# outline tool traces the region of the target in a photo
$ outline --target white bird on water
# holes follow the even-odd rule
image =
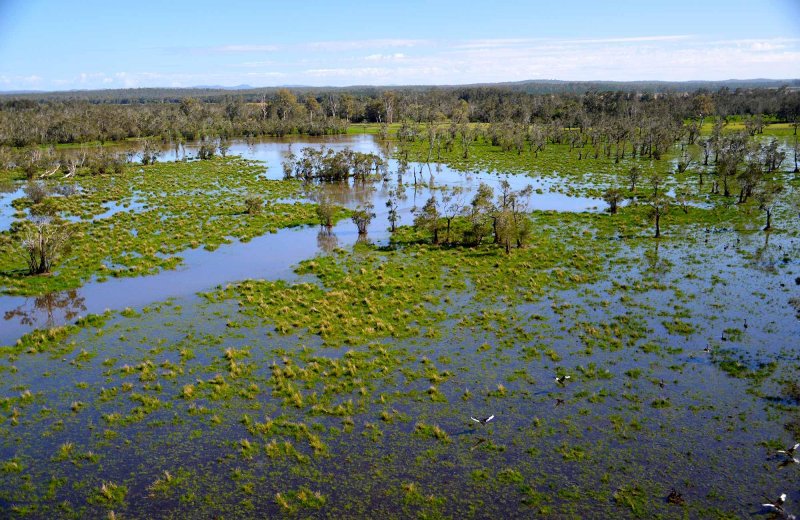
[[[796,520],[795,515],[788,514],[785,510],[783,506],[787,497],[786,493],[782,493],[779,498],[772,502],[768,503],[762,503],[762,507],[782,516],[788,520]]]
[[[795,443],[794,445],[784,450],[778,450],[777,453],[783,454],[788,456],[793,457],[795,452],[800,448],[800,443]]]
[[[778,499],[772,502],[768,503],[762,503],[762,507],[770,509],[781,512],[783,511],[783,505],[786,499],[786,493],[782,493]]]
[[[793,464],[800,464],[800,460],[794,455],[800,447],[800,443],[797,443],[785,450],[779,450],[776,452],[786,457],[786,459],[779,465],[779,469]]]
[[[489,422],[494,419],[495,415],[491,415],[485,418],[480,418],[472,417],[471,415],[471,420],[481,424],[485,424]]]

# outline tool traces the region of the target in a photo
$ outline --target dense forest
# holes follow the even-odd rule
[[[800,89],[788,83],[778,88],[731,88],[683,90],[646,88],[649,84],[617,84],[600,86],[630,86],[616,90],[587,89],[578,93],[575,84],[563,83],[558,93],[539,93],[527,87],[528,83],[479,86],[381,89],[373,87],[354,87],[350,89],[268,89],[236,91],[193,89],[147,89],[19,95],[0,96],[0,144],[9,147],[112,141],[149,137],[168,143],[214,138],[278,136],[296,133],[314,135],[345,133],[350,123],[390,123],[461,122],[584,129],[613,126],[621,133],[650,125],[663,126],[662,122],[679,125],[689,119],[701,121],[710,117],[748,119],[757,127],[764,121],[797,122],[800,111]]]

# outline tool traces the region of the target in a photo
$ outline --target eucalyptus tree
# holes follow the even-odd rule
[[[20,252],[28,267],[29,274],[33,275],[49,273],[62,254],[67,250],[72,234],[70,228],[63,224],[54,223],[49,217],[28,222],[21,234]]]
[[[538,153],[543,150],[547,143],[547,136],[545,128],[542,125],[534,123],[529,129],[528,134],[529,149],[534,155],[534,157],[538,157]]]
[[[441,215],[438,202],[434,196],[431,196],[422,207],[415,210],[414,215],[414,227],[429,232],[432,236],[433,244],[439,244],[439,233],[441,225],[440,221]]]
[[[500,182],[500,191],[492,214],[495,243],[500,244],[508,254],[513,244],[518,248],[523,247],[531,232],[530,220],[527,215],[527,204],[533,189],[530,185],[521,190],[513,191],[508,181],[504,180]]]
[[[321,226],[329,229],[333,227],[333,222],[337,209],[332,200],[327,194],[322,194],[318,196],[316,209],[315,210]]]
[[[445,219],[446,225],[445,243],[451,243],[451,229],[453,220],[458,216],[462,214],[465,208],[463,198],[463,189],[460,187],[455,187],[452,189],[445,192],[442,196],[442,215]]]
[[[754,115],[750,116],[744,118],[744,124],[746,132],[751,136],[753,136],[757,133],[762,133],[764,125],[763,117],[759,114]]]
[[[703,156],[703,166],[708,166],[708,162],[711,154],[713,150],[713,144],[711,138],[704,138],[699,141],[699,145],[701,149]]]
[[[618,204],[622,201],[623,197],[622,191],[617,188],[609,188],[603,192],[603,199],[609,206],[608,211],[612,214],[616,214],[618,210]]]
[[[374,207],[372,204],[367,204],[366,206],[360,207],[353,211],[350,218],[357,227],[359,236],[366,235],[369,225],[376,215],[373,211]]]
[[[764,180],[765,173],[759,154],[755,153],[748,157],[745,167],[737,173],[736,177],[740,190],[738,200],[740,204],[745,202],[753,194],[753,190]]]
[[[761,151],[763,155],[764,163],[768,174],[780,168],[786,156],[785,152],[781,150],[777,139],[772,138],[768,143],[763,146]]]
[[[641,169],[637,166],[632,166],[627,173],[627,178],[629,182],[630,186],[630,191],[635,193],[636,187],[638,182],[641,177]]]
[[[481,183],[475,193],[467,209],[469,227],[466,238],[467,243],[475,246],[480,245],[483,240],[492,230],[492,219],[490,215],[494,207],[493,202],[494,193],[491,187],[485,183]]]
[[[400,220],[399,214],[398,189],[392,188],[388,191],[388,196],[385,204],[388,211],[387,217],[390,223],[390,230],[393,234],[396,230],[396,223]]]
[[[453,110],[452,119],[453,123],[451,131],[451,135],[455,138],[456,134],[460,136],[460,140],[462,147],[462,157],[465,159],[469,158],[469,149],[474,137],[474,128],[470,125],[469,118],[470,107],[466,100],[460,99],[457,105]]]
[[[661,218],[668,213],[670,206],[670,202],[669,198],[662,194],[656,194],[650,198],[647,203],[649,207],[649,216],[654,220],[655,230],[655,238],[660,238],[661,234]]]
[[[765,213],[766,219],[766,224],[763,230],[766,231],[770,231],[773,211],[779,200],[779,195],[782,191],[782,186],[774,182],[764,182],[761,189],[756,192],[755,196],[759,209]]]
[[[691,165],[694,161],[694,157],[692,155],[688,150],[684,149],[677,161],[676,166],[676,172],[680,174],[684,173]]]
[[[285,121],[292,115],[293,111],[296,111],[299,105],[296,97],[290,90],[283,88],[277,91],[276,107],[278,111],[280,118]]]
[[[390,125],[393,123],[395,112],[396,112],[398,96],[394,91],[384,91],[381,95],[381,99],[383,111],[385,115],[385,122]]]
[[[719,155],[716,164],[716,172],[718,176],[722,181],[723,191],[723,196],[727,197],[731,197],[729,180],[736,176],[738,167],[745,157],[747,152],[747,136],[743,134],[734,134],[721,140],[719,148]]]
[[[709,94],[703,93],[696,95],[692,101],[693,108],[696,116],[699,117],[699,125],[701,128],[705,117],[714,113],[715,109],[715,105],[713,99]]]
[[[322,107],[314,96],[308,95],[305,100],[305,107],[309,116],[309,122],[313,124],[315,114],[316,115],[322,115]]]
[[[675,191],[674,202],[680,207],[684,214],[688,214],[689,210],[690,195],[689,190],[685,187],[681,186],[676,188]]]
[[[158,146],[153,139],[147,138],[142,141],[140,151],[142,165],[155,164],[162,153]]]
[[[223,158],[226,158],[231,146],[231,140],[225,136],[219,137],[218,145],[218,149],[220,154]]]
[[[700,134],[701,130],[701,123],[694,120],[690,120],[684,124],[684,130],[687,136],[686,141],[687,144],[691,145],[695,144],[696,141]]]

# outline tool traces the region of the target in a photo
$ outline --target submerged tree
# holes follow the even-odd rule
[[[648,202],[650,209],[650,217],[654,220],[655,228],[655,238],[659,238],[661,235],[660,228],[661,218],[669,212],[670,202],[668,198],[661,194],[656,194]]]
[[[612,214],[616,214],[618,209],[618,203],[622,200],[623,196],[621,190],[617,188],[608,188],[603,194],[603,199],[609,206],[608,211]]]
[[[330,148],[317,149],[310,147],[304,147],[299,158],[295,157],[291,152],[287,155],[283,164],[284,177],[289,179],[293,176],[305,181],[344,181],[352,178],[358,181],[365,181],[372,175],[380,172],[386,161],[376,154],[355,152],[349,148],[337,151]]]
[[[460,187],[456,187],[442,196],[442,204],[443,208],[442,212],[446,222],[446,229],[445,242],[450,244],[451,238],[451,234],[452,222],[457,216],[461,215],[464,209],[463,198],[463,189]]]
[[[66,226],[52,223],[50,219],[43,219],[31,223],[22,234],[21,253],[27,263],[29,275],[49,273],[54,265],[68,246],[72,233]]]
[[[329,228],[333,227],[333,219],[336,213],[337,209],[328,195],[322,195],[318,198],[316,210],[317,215],[320,221],[320,225]]]
[[[33,204],[38,204],[45,200],[49,195],[50,191],[44,181],[39,181],[29,180],[23,189],[24,192]]]
[[[778,201],[778,196],[782,190],[780,185],[775,183],[767,183],[755,194],[755,198],[758,203],[760,210],[765,212],[766,218],[766,224],[763,230],[767,231],[771,230],[771,220],[773,211]]]
[[[718,157],[716,163],[716,172],[718,177],[722,180],[723,196],[727,197],[731,196],[729,179],[736,177],[738,167],[745,157],[747,152],[747,136],[743,134],[738,134],[723,138],[719,142],[719,146]],[[716,182],[714,187],[719,188]]]
[[[231,146],[231,140],[226,137],[220,137],[218,147],[220,154],[223,158],[226,158]]]
[[[388,195],[387,199],[385,204],[388,210],[388,219],[391,225],[390,230],[393,234],[396,230],[396,224],[399,220],[399,216],[398,191],[395,189],[390,189]]]
[[[508,181],[504,180],[500,184],[501,192],[498,196],[498,200],[492,216],[495,235],[495,243],[502,245],[508,254],[513,243],[519,248],[523,247],[531,232],[530,221],[527,215],[527,203],[533,189],[530,185],[521,190],[513,191]]]
[[[688,214],[689,210],[690,200],[690,195],[688,189],[684,187],[680,187],[675,189],[675,201],[679,207],[680,207],[684,214]]]
[[[677,173],[684,173],[691,165],[694,161],[694,157],[690,154],[688,150],[684,150],[677,162],[676,169]]]
[[[375,218],[376,214],[372,211],[375,207],[371,204],[369,204],[353,211],[351,217],[352,221],[356,224],[359,235],[366,235],[369,224]]]
[[[637,183],[641,176],[641,171],[639,167],[634,166],[629,169],[627,175],[630,185],[630,191],[635,193]]]
[[[740,171],[737,175],[740,191],[738,198],[740,204],[745,202],[753,193],[753,191],[759,183],[761,183],[764,177],[764,170],[759,157],[755,156],[749,159],[744,170]]]
[[[202,139],[200,147],[198,150],[197,157],[202,160],[209,160],[213,158],[217,150],[217,145],[216,141],[208,139]]]
[[[466,239],[467,243],[475,246],[480,245],[481,241],[492,231],[492,220],[491,213],[494,207],[492,200],[494,196],[494,192],[490,186],[481,182],[468,208],[468,213],[469,227]]]
[[[426,230],[431,233],[434,245],[439,243],[440,218],[441,216],[436,198],[432,195],[422,207],[415,211],[414,224],[415,228]]]
[[[141,164],[144,165],[155,164],[162,153],[155,141],[153,139],[147,138],[142,141],[142,145],[140,150],[141,158]]]

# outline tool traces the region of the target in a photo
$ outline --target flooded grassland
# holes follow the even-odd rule
[[[763,514],[760,504],[787,492],[786,511],[800,510],[800,467],[777,453],[800,438],[800,349],[797,180],[789,171],[778,172],[785,187],[773,211],[773,231],[764,233],[764,214],[753,201],[740,205],[714,194],[692,174],[671,175],[671,160],[580,160],[565,146],[549,146],[535,157],[476,143],[469,159],[443,155],[440,168],[414,162],[427,152],[420,142],[406,173],[398,179],[396,154],[387,180],[325,187],[343,208],[332,230],[318,230],[314,202],[320,194],[294,180],[283,180],[276,160],[232,158],[130,167],[124,177],[79,177],[77,194],[51,199],[79,230],[72,249],[51,277],[20,276],[23,265],[10,252],[15,217],[4,237],[1,272],[7,316],[0,365],[0,511],[11,517],[257,517],[261,516],[475,518],[498,517],[739,517]],[[530,240],[507,254],[497,245],[432,244],[427,233],[412,228],[412,208],[461,185],[468,201],[481,181],[496,187],[506,177],[516,189],[532,183]],[[688,186],[691,200],[663,216],[662,237],[656,241],[642,181],[641,196],[609,215],[599,197],[604,188],[621,180],[632,163],[666,175],[665,190]],[[367,241],[359,240],[347,213],[368,201],[376,206]],[[387,233],[385,203],[391,188],[401,191],[399,231]],[[267,201],[261,214],[247,214],[243,200],[254,193]],[[371,137],[355,137],[353,146],[378,149]],[[14,211],[24,212],[31,204],[13,200]]]

